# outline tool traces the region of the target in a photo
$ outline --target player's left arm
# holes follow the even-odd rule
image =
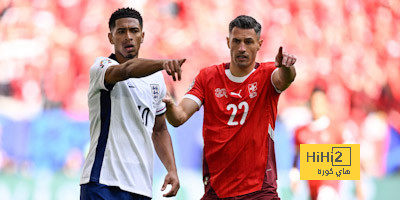
[[[153,130],[152,138],[156,152],[168,172],[165,178],[161,191],[165,190],[167,185],[171,183],[171,190],[164,194],[163,197],[172,197],[176,195],[180,187],[174,155],[172,143],[170,135],[168,131],[166,123],[165,114],[156,116],[155,123]]]
[[[293,65],[295,64],[296,60],[294,56],[282,51],[282,47],[280,47],[277,55],[275,61],[275,66],[279,68],[278,69],[275,73],[272,74],[272,79],[273,83],[278,90],[283,91],[287,89],[294,80],[296,75],[296,71]]]

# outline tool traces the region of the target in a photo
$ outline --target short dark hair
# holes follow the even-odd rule
[[[125,8],[121,8],[115,11],[111,16],[109,20],[109,24],[110,32],[115,26],[115,22],[117,19],[124,18],[134,18],[138,20],[141,28],[143,28],[143,20],[141,14],[136,10],[132,8],[127,7]]]
[[[259,35],[260,37],[261,29],[261,24],[256,21],[253,17],[245,15],[240,15],[230,22],[229,27],[229,33],[231,33],[234,27],[237,27],[243,29],[254,29],[258,37]]]

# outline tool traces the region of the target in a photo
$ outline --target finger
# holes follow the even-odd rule
[[[169,106],[173,104],[172,99],[170,98],[166,97],[162,99],[163,102],[167,104],[167,106]]]
[[[168,61],[165,61],[163,64],[163,66],[168,75],[171,75],[171,70],[169,68]]]
[[[181,66],[186,60],[186,58],[182,59],[179,59],[179,65]]]
[[[293,64],[291,64],[293,60],[293,58],[289,56],[288,58],[287,56],[287,65],[285,66],[289,67]]]
[[[163,195],[165,197],[172,197],[176,195],[178,190],[179,190],[179,183],[178,185],[175,181],[175,183],[171,183],[172,186],[169,192]]]
[[[293,60],[291,65],[294,65],[295,64],[297,60],[296,57],[293,56]]]
[[[282,52],[283,50],[282,49],[284,48],[280,47],[277,56],[276,54],[275,62],[275,66],[277,67],[281,67],[282,65],[283,54]]]
[[[173,81],[176,81],[175,72],[172,72],[172,75]]]
[[[289,54],[290,60],[288,64],[290,65],[288,66],[293,66],[296,61],[296,59],[294,55]]]
[[[161,191],[164,191],[166,188],[168,184],[167,177],[166,179],[165,177],[164,182],[162,186]]]
[[[169,92],[167,90],[167,92],[163,99],[161,100],[164,102],[168,102],[172,100],[172,98]]]
[[[174,62],[175,66],[174,64],[175,70],[177,73],[178,79],[180,82],[181,78],[181,66],[178,61],[179,60],[175,60]]]
[[[170,61],[172,62],[169,62],[169,66],[171,70],[171,75],[174,81],[176,81],[175,72],[175,68],[173,62],[174,64],[174,61]]]
[[[284,55],[282,60],[282,64],[283,66],[287,66],[287,59],[288,59],[287,55]]]
[[[165,197],[171,197],[175,196],[174,191],[172,191],[172,189],[167,193],[162,195]]]
[[[283,53],[283,47],[281,45],[278,51],[278,55],[282,55]]]

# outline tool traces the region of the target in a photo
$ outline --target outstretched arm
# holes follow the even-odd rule
[[[296,71],[293,65],[296,61],[296,58],[292,55],[285,53],[287,52],[282,52],[282,47],[280,47],[277,55],[275,61],[275,66],[279,68],[277,72],[273,73],[272,79],[273,83],[278,90],[283,91],[287,89],[294,80],[296,75]]]
[[[153,130],[152,138],[156,152],[168,172],[165,178],[164,183],[160,191],[164,191],[167,185],[171,184],[172,186],[170,191],[163,195],[165,197],[172,197],[176,195],[180,187],[175,161],[174,155],[171,138],[168,131],[165,120],[165,115],[164,114],[157,116]]]
[[[198,104],[194,101],[192,99],[184,98],[177,106],[175,103],[169,95],[162,100],[167,104],[167,108],[166,115],[168,122],[175,127],[177,127],[181,125],[187,121],[199,108]]]
[[[129,60],[126,62],[119,65],[110,66],[107,70],[105,74],[105,84],[114,84],[120,81],[125,80],[129,78],[137,78],[147,76],[156,72],[164,69],[168,74],[172,76],[174,81],[176,81],[176,75],[179,81],[181,78],[181,68],[182,64],[186,61],[186,59],[172,60],[156,60],[139,58],[135,58]]]

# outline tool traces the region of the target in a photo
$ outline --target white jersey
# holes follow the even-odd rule
[[[80,184],[84,184],[90,182],[96,182],[110,186],[117,186],[123,190],[134,193],[150,197],[152,196],[153,158],[153,143],[151,137],[156,115],[163,114],[166,110],[166,105],[162,100],[166,93],[166,88],[163,76],[161,72],[157,72],[151,75],[141,78],[132,78],[118,82],[112,87],[105,85],[104,78],[107,67],[118,64],[113,54],[110,58],[102,57],[97,58],[90,70],[90,83],[88,97],[90,125],[90,137],[91,135],[90,148],[84,166]]]

